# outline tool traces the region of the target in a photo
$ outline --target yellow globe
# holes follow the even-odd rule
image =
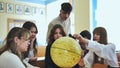
[[[52,59],[54,63],[60,67],[64,68],[68,67],[66,68],[70,68],[76,65],[79,61],[82,55],[82,50],[78,42],[72,38],[68,37],[62,37],[58,39],[52,44],[50,52],[51,56]]]

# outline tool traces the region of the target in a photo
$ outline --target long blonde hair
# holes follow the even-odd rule
[[[30,35],[30,32],[26,29],[18,27],[15,27],[11,29],[8,34],[4,42],[3,48],[2,46],[0,49],[0,55],[4,52],[8,50],[9,51],[14,54],[18,56],[21,60],[22,62],[22,55],[20,51],[18,50],[16,45],[18,45],[14,42],[14,38],[17,37],[20,39],[22,38],[20,37],[25,37],[23,38],[28,39]]]

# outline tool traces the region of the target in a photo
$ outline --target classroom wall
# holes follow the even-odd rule
[[[7,22],[8,18],[18,19],[25,20],[32,20],[36,21],[35,24],[37,25],[39,29],[38,28],[39,32],[38,30],[39,33],[37,34],[39,42],[43,41],[41,40],[46,40],[46,38],[45,38],[47,30],[48,21],[45,19],[47,19],[46,15],[47,17],[47,13],[43,14],[45,15],[40,15],[40,13],[39,13],[35,15],[29,14],[31,15],[21,14],[20,15],[15,13],[15,10],[14,13],[7,13],[5,9],[5,11],[1,13],[0,11],[0,35],[1,33],[0,37],[0,41],[5,39],[6,36],[8,32],[7,27],[8,23]],[[75,18],[74,19],[75,23],[74,21],[75,28],[74,32],[77,33],[81,33],[79,32],[85,29],[90,30],[90,19],[89,14],[90,16],[89,11],[89,0],[74,0],[74,14]],[[33,7],[35,7],[44,9],[45,13],[48,8],[47,9],[45,5],[44,5],[29,3],[22,2],[18,2],[11,0],[1,0],[0,2],[6,3],[4,4],[7,5],[5,4],[10,3],[14,4],[14,11],[15,9],[15,5],[18,4],[25,6],[26,5]],[[44,41],[43,43],[39,43],[41,44],[45,43]],[[45,29],[46,30],[41,30],[41,29]],[[44,35],[44,36],[41,36],[41,34]],[[6,10],[6,5],[5,8]],[[44,27],[45,25],[46,27]]]
[[[83,30],[89,30],[90,32],[90,15],[89,17],[90,13],[89,8],[90,10],[89,4],[89,0],[74,0],[74,5],[75,19],[75,33],[79,33]]]
[[[4,3],[4,7],[5,11],[4,12],[0,12],[0,42],[2,39],[2,42],[5,38],[8,32],[8,20],[9,18],[13,19],[26,20],[27,22],[27,20],[31,21],[35,21],[35,23],[39,29],[43,28],[44,27],[40,24],[44,24],[42,25],[46,24],[45,21],[45,12],[44,15],[41,15],[40,10],[42,9],[44,13],[45,11],[45,5],[36,4],[32,3],[20,2],[13,0],[0,0],[0,2]],[[30,6],[31,7],[31,11],[30,14],[25,14],[24,12],[21,14],[16,14],[15,9],[16,11],[15,7],[17,4],[20,5],[24,6],[23,7],[23,12],[24,10],[25,5],[26,6]],[[7,13],[6,11],[6,7],[7,3],[10,3],[14,5],[14,12],[12,13]],[[32,8],[35,7],[38,9],[37,14],[33,14],[32,12]],[[40,33],[36,34],[40,36],[41,33],[41,31],[44,36],[43,37],[47,36],[45,34],[43,34],[47,32],[45,32],[43,33],[43,30],[39,30],[38,32]],[[39,39],[42,37],[37,38]],[[45,27],[44,29],[46,29]],[[42,38],[41,40],[43,40]]]

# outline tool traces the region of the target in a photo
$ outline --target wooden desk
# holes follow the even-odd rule
[[[33,61],[29,62],[31,65],[36,66],[41,68],[45,68],[45,58],[43,57],[39,57],[37,61]]]

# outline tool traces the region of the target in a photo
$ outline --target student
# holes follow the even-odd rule
[[[54,25],[50,32],[48,39],[49,37],[48,42],[48,44],[46,48],[45,61],[45,68],[59,68],[52,60],[51,56],[50,55],[50,49],[52,45],[55,40],[61,37],[66,36],[66,34],[63,27],[59,24],[55,24],[57,25]]]
[[[88,51],[84,45],[85,44],[81,42],[83,41],[79,41],[79,43],[83,51],[83,55],[80,60],[79,63],[73,68],[84,68],[85,64],[84,63],[84,57],[89,51],[89,49]],[[84,30],[80,32],[80,35],[85,38],[89,40],[91,40],[91,34],[88,30]]]
[[[80,35],[85,38],[89,40],[91,40],[91,34],[88,30],[84,30],[80,32]],[[84,52],[83,58],[88,52],[88,51],[84,45],[80,40],[79,43],[81,47]]]
[[[61,8],[59,16],[57,17],[49,23],[48,27],[47,36],[47,44],[48,42],[48,37],[50,33],[51,28],[56,24],[60,24],[64,27],[65,31],[67,34],[67,35],[71,34],[71,22],[70,17],[69,17],[72,10],[72,7],[70,3],[68,2],[63,3],[61,4]]]
[[[26,21],[23,25],[22,27],[29,30],[31,32],[30,37],[30,44],[28,48],[27,52],[24,53],[24,57],[26,61],[30,62],[33,61],[37,61],[37,56],[36,58],[37,50],[37,44],[36,35],[38,32],[38,30],[36,26],[33,22],[29,21]]]
[[[111,43],[108,43],[107,38],[107,33],[105,28],[101,27],[98,27],[94,29],[93,34],[94,37],[93,38],[94,41],[88,40],[84,38],[80,35],[78,34],[74,34],[74,37],[78,39],[80,42],[81,40],[83,44],[84,43],[86,47],[89,51],[84,58],[85,66],[86,67],[92,67],[95,63],[106,64],[109,66],[107,67],[119,67],[118,64],[117,55],[116,57],[115,49],[115,45]]]
[[[30,32],[27,30],[22,28],[16,27],[15,27],[11,29],[8,34],[5,41],[5,45],[4,46],[0,48],[0,68],[26,68],[26,66],[23,62],[23,61],[22,57],[21,52],[23,52],[27,51],[28,45],[29,47],[29,42]]]

